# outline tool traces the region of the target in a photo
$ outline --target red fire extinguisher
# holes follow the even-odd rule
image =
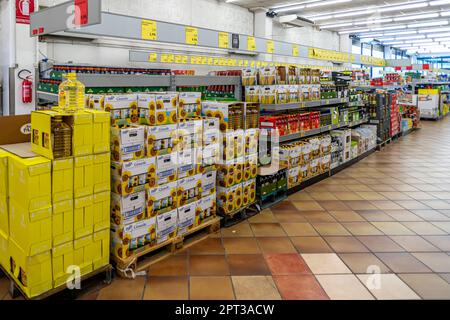
[[[22,69],[18,74],[18,78],[22,80],[22,102],[25,104],[32,103],[33,89],[32,75],[30,71],[26,69]],[[28,76],[24,77],[20,75],[24,72],[28,72],[29,74]]]

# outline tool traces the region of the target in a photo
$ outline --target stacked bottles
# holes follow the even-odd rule
[[[85,105],[85,86],[81,82],[76,79],[76,73],[68,73],[66,76],[67,80],[62,82],[59,87],[58,98],[59,96],[59,107],[68,112],[75,112],[84,109]]]
[[[72,154],[72,129],[67,123],[63,122],[62,116],[55,116],[52,120],[52,139],[53,139],[52,143],[54,156],[56,158],[61,158],[70,157]]]

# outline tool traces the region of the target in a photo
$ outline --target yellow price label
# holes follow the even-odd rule
[[[211,57],[209,57],[207,61],[207,64],[211,66],[212,65],[214,65],[214,59]]]
[[[181,64],[182,60],[182,57],[179,55],[175,55],[175,63],[180,64]]]
[[[267,40],[266,45],[266,49],[267,53],[272,54],[274,53],[275,49],[274,41],[270,40]]]
[[[175,61],[175,55],[171,54],[168,54],[167,57],[167,62],[170,63],[174,63]]]
[[[250,65],[253,69],[256,65],[255,61],[251,61]]]
[[[244,66],[247,67],[249,66],[249,61],[248,60],[244,60]]]
[[[201,64],[203,65],[207,65],[208,63],[208,58],[204,56],[202,56],[201,59]]]
[[[184,55],[183,55],[181,59],[181,63],[183,64],[187,64],[188,62],[188,56]]]
[[[292,50],[292,55],[296,57],[299,56],[299,46],[295,45],[293,45]]]
[[[149,62],[157,62],[158,55],[156,54],[158,53],[150,53],[148,59]]]
[[[186,27],[185,32],[185,36],[186,44],[193,45],[198,45],[198,29],[193,27]]]
[[[161,57],[161,63],[167,63],[168,61],[168,55],[166,54],[162,54]]]
[[[248,36],[247,39],[247,50],[250,51],[256,51],[256,39],[254,37]]]
[[[225,49],[229,47],[229,34],[225,32],[219,32],[218,37],[219,48],[225,48]]]
[[[220,62],[218,58],[214,58],[213,63],[215,66],[219,65],[219,61]]]
[[[148,20],[142,20],[141,23],[141,38],[145,40],[157,40],[157,25],[156,21]]]

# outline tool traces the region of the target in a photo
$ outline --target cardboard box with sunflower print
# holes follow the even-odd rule
[[[148,157],[160,156],[161,155],[169,154],[175,151],[177,146],[178,141],[177,136],[177,124],[169,124],[171,125],[151,126],[146,126],[146,135],[145,139],[146,145],[146,153]]]
[[[196,217],[196,212],[198,201],[196,201],[178,208],[178,232],[177,230],[178,235],[183,235],[193,228],[195,223]]]
[[[244,160],[243,173],[243,181],[248,181],[248,180],[256,178],[257,174],[258,166],[258,155],[256,154],[251,154],[253,155],[249,155],[245,156]]]
[[[245,130],[245,155],[255,154],[258,153],[258,145],[259,133],[259,129],[249,129]]]
[[[203,125],[203,121],[200,117],[199,119],[194,119],[180,120],[178,124],[177,136],[177,148],[179,152],[184,149],[188,149],[197,148],[202,146]]]
[[[178,190],[177,194],[178,200],[178,207],[180,207],[198,200],[202,198],[202,174],[197,174],[197,175],[178,180]]]
[[[253,179],[243,182],[243,206],[246,206],[251,204],[255,202],[256,200],[256,179]]]
[[[220,131],[225,132],[228,130],[233,130],[244,129],[245,126],[244,121],[245,117],[244,110],[245,112],[244,103],[240,102],[213,102],[207,101],[202,103],[203,114],[204,116],[218,118],[219,120],[219,127]]]
[[[143,158],[145,155],[145,127],[141,126],[132,126],[123,128],[115,127],[111,127],[111,157],[112,161],[124,161],[137,160]]]
[[[111,225],[111,238],[112,254],[121,259],[125,259],[131,257],[139,250],[144,250],[156,244],[157,237],[156,226],[156,218],[147,218],[147,219],[126,225]]]
[[[172,92],[165,93],[145,94],[139,94],[137,98],[138,99],[139,119],[139,123],[142,124],[154,126],[157,125],[176,124],[178,119],[177,111],[178,101],[178,93]]]
[[[172,153],[170,154],[162,155],[156,157],[156,175],[157,179],[156,183],[158,186],[161,185],[172,182],[177,180],[178,174],[178,153]]]
[[[177,198],[178,185],[176,181],[160,186],[153,188],[147,189],[147,214],[150,218],[167,212],[176,209],[178,205],[178,196]]]
[[[243,207],[243,192],[242,183],[241,183],[228,188],[219,186],[217,189],[217,200],[218,210],[220,214],[225,215],[230,214]]]
[[[139,116],[137,98],[136,94],[120,94],[115,95],[106,95],[104,101],[104,110],[111,113],[111,126],[120,126],[132,124],[138,124],[139,120]]]
[[[121,225],[130,224],[142,220],[146,218],[146,195],[145,191],[141,191],[128,195],[122,196],[115,193],[111,193],[111,223],[117,225]]]
[[[230,187],[234,185],[242,182],[244,174],[243,167],[244,169],[244,158],[240,158],[231,160],[219,165],[218,171],[217,176],[218,174],[218,185],[222,187]]]
[[[196,218],[194,226],[198,226],[200,225],[211,217],[215,217],[217,212],[217,206],[216,193],[214,193],[210,195],[205,197],[198,201],[197,202],[196,214]]]
[[[178,115],[179,119],[185,119],[195,117],[200,117],[202,114],[201,92],[179,92],[178,111]]]
[[[146,158],[123,163],[117,162],[111,162],[112,187],[112,191],[121,195],[126,195],[143,190],[147,187],[154,187],[157,185],[156,166],[156,158]]]
[[[178,210],[177,209],[161,214],[156,217],[157,225],[157,243],[159,244],[174,238],[177,236],[178,216]]]

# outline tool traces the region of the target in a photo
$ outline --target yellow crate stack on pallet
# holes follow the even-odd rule
[[[109,114],[101,111],[81,110],[70,114],[56,107],[54,110],[31,112],[31,152],[29,143],[23,146],[25,153],[0,151],[0,249],[2,266],[13,278],[20,289],[30,298],[46,293],[52,289],[64,285],[76,268],[79,268],[82,276],[109,264],[110,161],[109,148]],[[61,119],[70,129],[70,146],[67,154],[62,156],[53,151],[54,138],[52,128],[55,118]]]

